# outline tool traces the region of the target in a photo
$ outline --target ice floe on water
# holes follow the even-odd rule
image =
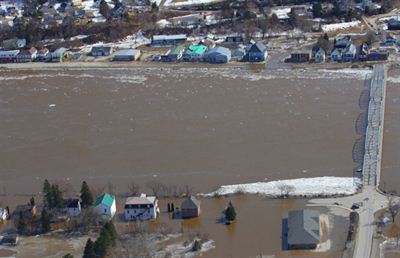
[[[357,192],[358,188],[361,186],[361,182],[358,178],[348,177],[335,177],[323,177],[305,178],[281,180],[266,182],[260,182],[243,184],[227,185],[222,186],[213,192],[205,194],[199,194],[200,196],[211,197],[238,194],[257,194],[275,197],[282,196],[297,196],[316,197],[351,195]]]

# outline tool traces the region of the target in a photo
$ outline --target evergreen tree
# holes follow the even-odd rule
[[[31,197],[30,202],[30,204],[32,207],[35,206],[35,201],[34,197]]]
[[[110,221],[105,224],[104,229],[108,234],[112,245],[114,246],[116,242],[117,233],[114,225],[112,221]]]
[[[93,196],[88,185],[84,180],[82,183],[80,194],[81,192],[80,197],[82,202],[82,206],[85,208],[91,206],[92,206],[94,201]]]
[[[83,258],[96,258],[95,249],[94,250],[94,245],[93,241],[89,238],[86,243],[84,251]]]
[[[62,193],[59,189],[58,185],[52,185],[51,188],[52,205],[53,204],[50,208],[63,208],[64,206],[64,201]]]
[[[322,15],[322,7],[321,3],[317,3],[313,4],[312,10],[313,12],[313,17],[316,18],[321,17]]]
[[[104,258],[107,254],[107,252],[110,246],[111,246],[111,242],[110,237],[108,232],[103,228],[103,229],[100,234],[100,235],[96,241],[95,242],[94,246],[95,252],[97,257],[102,258]]]
[[[46,179],[45,179],[43,187],[44,200],[45,206],[49,207],[50,209],[53,205],[52,200],[52,191],[51,186],[48,180]]]
[[[43,209],[42,214],[41,212],[41,217],[40,219],[43,232],[45,232],[45,233],[50,231],[51,230],[50,221],[50,216],[46,209]]]
[[[64,255],[63,258],[74,258],[72,255],[68,253],[69,254]]]
[[[224,214],[225,212],[225,219],[229,221],[234,221],[236,218],[236,212],[234,207],[232,203],[230,201],[228,205],[229,206],[225,209]]]
[[[17,222],[17,229],[19,233],[24,233],[26,229],[26,227],[27,225],[22,211],[20,211],[19,216],[19,218]]]

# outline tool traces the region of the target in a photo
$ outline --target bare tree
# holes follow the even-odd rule
[[[129,193],[134,196],[138,196],[140,193],[140,185],[137,184],[133,182],[128,185]]]
[[[286,198],[293,192],[295,191],[295,187],[292,185],[288,185],[284,183],[279,183],[277,187],[280,191],[281,194],[280,195],[281,197]]]
[[[151,180],[153,181],[149,181],[146,185],[152,192],[154,196],[159,196],[160,193],[163,188],[164,187],[162,183],[156,180]]]
[[[399,201],[395,199],[394,192],[392,192],[387,196],[388,204],[388,211],[390,215],[393,224],[395,222],[395,218],[396,216],[400,210],[400,205]]]

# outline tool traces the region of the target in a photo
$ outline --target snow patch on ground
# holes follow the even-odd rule
[[[191,250],[194,242],[193,241],[189,243],[182,242],[168,245],[162,250],[156,253],[154,257],[159,258],[167,257],[165,255],[170,254],[172,258],[192,258],[199,257],[200,254],[208,251],[214,248],[215,248],[214,242],[213,240],[209,240],[207,241],[202,243],[202,246],[200,251],[196,252],[192,252]]]
[[[228,185],[224,185],[215,191],[207,194],[199,194],[200,196],[209,197],[229,195],[242,193],[251,194],[259,194],[269,196],[282,196],[282,186],[289,186],[293,189],[287,194],[290,196],[305,196],[310,197],[327,196],[350,195],[355,194],[362,183],[358,178],[348,177],[315,177],[313,178],[304,178],[272,181],[268,182],[260,182],[244,184]]]
[[[354,21],[352,22],[347,22],[331,24],[322,25],[322,30],[325,32],[335,31],[338,30],[347,29],[353,27],[361,27],[361,22],[359,21]]]
[[[190,0],[182,1],[170,0],[166,0],[164,4],[164,6],[169,6],[173,7],[184,6],[196,5],[205,4],[210,4],[223,1],[225,0]]]

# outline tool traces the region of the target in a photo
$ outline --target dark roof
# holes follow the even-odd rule
[[[260,41],[257,42],[251,46],[250,50],[248,51],[251,52],[265,52],[266,50],[266,46]]]
[[[315,210],[300,210],[296,211],[290,211],[288,215],[288,241],[289,245],[298,244],[315,244],[320,242],[319,212]]]
[[[80,203],[79,199],[67,199],[65,202],[65,206],[68,208],[78,208],[79,206],[79,201]]]
[[[112,47],[106,46],[95,46],[94,48],[93,46],[91,51],[99,51],[110,52],[112,49]]]
[[[190,197],[184,200],[181,205],[181,209],[196,209],[200,207],[200,201],[197,200],[194,196],[190,196]]]

